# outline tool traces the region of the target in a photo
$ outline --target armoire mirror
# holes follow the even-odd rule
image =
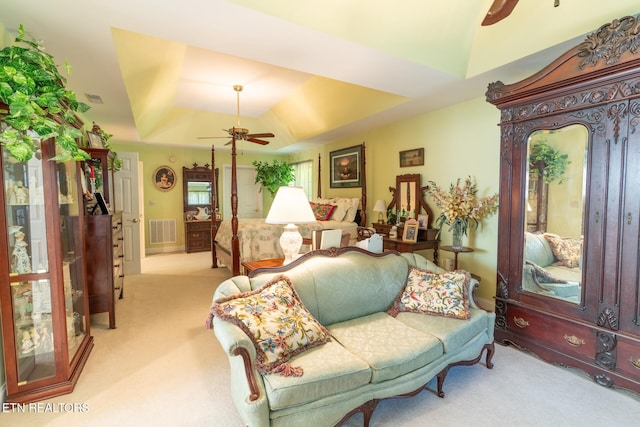
[[[584,233],[584,213],[587,172],[588,134],[585,126],[575,124],[555,130],[537,130],[530,135],[527,141],[527,157],[528,173],[526,177],[525,242],[524,240],[523,290],[556,298],[575,303],[579,303],[581,292],[582,270],[582,245]]]

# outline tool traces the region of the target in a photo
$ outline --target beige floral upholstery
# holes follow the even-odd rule
[[[571,268],[575,268],[579,267],[581,250],[581,240],[573,238],[563,237],[549,233],[545,233],[544,236],[547,240],[555,257],[558,261],[557,264],[563,266]]]
[[[263,374],[279,372],[286,376],[302,376],[301,368],[292,368],[285,363],[291,357],[308,349],[327,342],[330,338],[328,331],[314,318],[301,301],[287,276],[279,275],[256,290],[215,300],[211,310],[214,316],[233,323],[240,327],[251,339],[256,349],[258,371]]]
[[[394,302],[388,313],[394,317],[400,312],[411,312],[468,320],[470,313],[468,295],[468,288],[470,280],[470,273],[461,270],[436,273],[426,270],[422,270],[411,266],[405,286]]]

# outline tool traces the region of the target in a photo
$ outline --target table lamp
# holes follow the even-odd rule
[[[309,201],[302,187],[288,186],[283,186],[278,189],[272,205],[266,218],[265,222],[269,224],[286,224],[284,231],[280,238],[280,243],[284,256],[284,266],[297,258],[303,240],[295,224],[312,223],[316,221],[314,214],[310,206]]]
[[[378,223],[384,223],[383,216],[383,212],[386,212],[386,206],[384,200],[377,200],[373,208],[373,212],[378,212]]]

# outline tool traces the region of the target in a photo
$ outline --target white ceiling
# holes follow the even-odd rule
[[[560,0],[560,7],[553,7],[553,0],[521,0],[509,18],[487,28],[479,25],[493,0],[397,0],[235,0],[109,0],[1,0],[0,23],[11,33],[21,24],[40,39],[55,59],[73,66],[67,85],[86,103],[85,93],[99,95],[105,103],[93,105],[85,118],[98,124],[119,142],[198,146],[223,145],[227,139],[199,140],[198,136],[224,136],[224,130],[237,125],[235,84],[244,85],[240,98],[240,123],[252,132],[275,132],[271,145],[255,149],[285,152],[327,142],[483,95],[490,81],[515,82],[539,70],[600,25],[639,10],[627,0]]]

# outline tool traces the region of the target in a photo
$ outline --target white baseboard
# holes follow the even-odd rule
[[[0,388],[0,408],[6,401],[6,394],[7,396],[6,389],[6,382],[4,382]]]
[[[158,248],[149,248],[148,245],[145,249],[145,256],[155,254],[168,253],[185,252],[186,250],[184,245],[181,246],[166,246]]]

